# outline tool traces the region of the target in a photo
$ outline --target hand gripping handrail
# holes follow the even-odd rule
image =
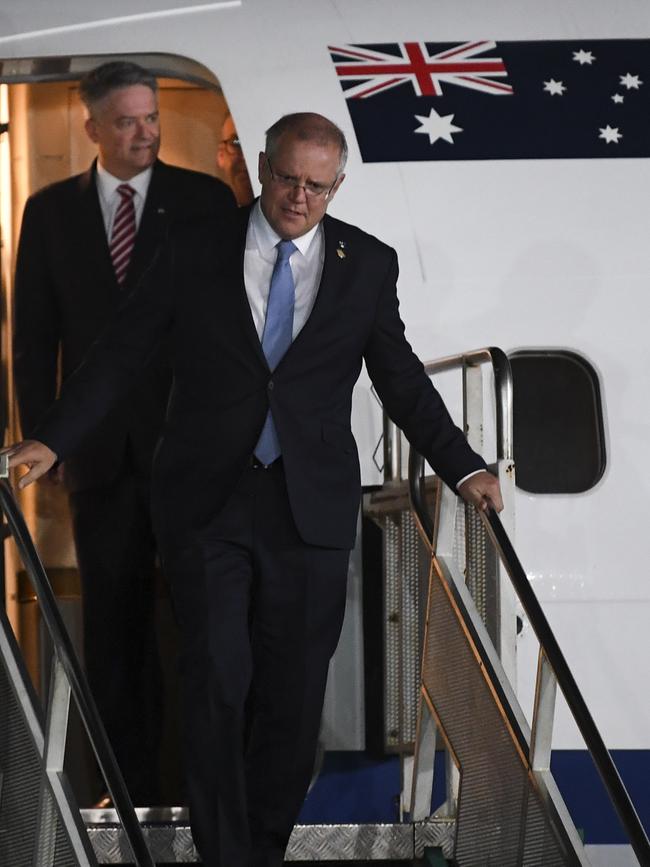
[[[608,750],[597,728],[533,589],[496,512],[490,510],[480,514],[488,535],[500,556],[511,582],[538,640],[540,647],[540,667],[549,666],[563,694],[641,866],[650,867],[650,842]],[[496,397],[497,460],[513,460],[512,419],[512,378],[509,361],[501,349],[489,348],[446,358],[425,364],[425,370],[430,374],[465,366],[492,362]],[[425,504],[423,484],[424,458],[411,448],[409,452],[409,491],[412,509],[422,538],[430,548],[433,535],[433,522]],[[531,766],[535,767],[536,734],[540,697],[540,685],[538,680],[535,714],[530,752]]]
[[[496,406],[496,450],[497,460],[513,460],[513,383],[510,363],[505,353],[497,347],[488,347],[424,363],[425,372],[429,375],[458,368],[474,367],[483,364],[490,363],[493,371]],[[412,508],[423,540],[430,548],[433,535],[433,522],[426,508],[422,481],[424,469],[424,458],[411,447],[409,453],[408,471],[409,491]]]
[[[147,846],[131,800],[77,656],[58,608],[54,594],[22,514],[17,504],[10,486],[6,480],[0,478],[0,504],[40,605],[41,613],[54,645],[56,657],[61,665],[107,786],[122,824],[136,863],[140,867],[154,867],[154,862]]]

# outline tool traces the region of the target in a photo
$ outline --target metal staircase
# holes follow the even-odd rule
[[[424,460],[412,451],[409,460],[409,487],[418,529],[431,554],[428,604],[422,658],[418,722],[410,806],[411,819],[426,822],[430,814],[434,757],[437,735],[441,737],[448,753],[447,800],[437,815],[452,816],[456,821],[453,855],[459,867],[482,865],[510,867],[588,867],[584,847],[550,771],[552,736],[556,689],[560,687],[641,866],[650,866],[650,843],[503,526],[495,512],[481,513],[484,539],[466,539],[468,550],[464,572],[459,569],[456,532],[457,497],[440,484],[432,516],[426,505],[423,482]],[[508,360],[500,350],[490,348],[429,364],[429,372],[457,367],[463,370],[465,420],[470,438],[483,431],[481,365],[491,365],[496,402],[495,425],[496,470],[504,495],[506,520],[512,522],[511,502],[515,476],[512,449],[512,385]],[[515,625],[513,590],[517,596],[540,644],[532,728],[528,724],[514,693],[514,654],[511,647]],[[469,572],[477,550],[483,554],[478,563],[479,580]],[[492,597],[497,623],[490,619],[489,606],[476,604]],[[496,560],[486,552],[497,552]]]
[[[424,461],[411,453],[408,480],[402,479],[398,432],[387,423],[385,449],[390,478],[382,490],[366,497],[365,511],[383,527],[388,550],[385,559],[387,652],[391,658],[387,691],[386,746],[403,756],[402,822],[382,825],[312,825],[295,827],[286,858],[291,861],[421,860],[430,865],[454,864],[460,867],[586,867],[590,863],[550,773],[551,735],[556,683],[561,687],[630,839],[641,867],[650,867],[650,844],[573,680],[499,518],[493,514],[479,518],[435,479],[423,479]],[[9,624],[0,606],[0,863],[17,867],[68,867],[75,865],[197,862],[185,808],[133,810],[47,579],[8,483],[0,478],[0,506],[30,578],[54,646],[51,687],[46,709],[40,709]],[[505,523],[511,529],[514,482],[511,430],[512,389],[507,358],[493,348],[428,364],[428,371],[462,370],[466,429],[472,446],[482,451],[485,433],[483,394],[495,387],[494,436],[495,464],[506,502]],[[63,772],[69,702],[74,699],[117,810],[78,810]],[[515,670],[515,592],[539,638],[541,646],[533,723],[529,728],[512,689]],[[441,741],[447,749],[446,802],[431,813],[434,754]],[[481,371],[487,364],[492,373],[486,390]]]

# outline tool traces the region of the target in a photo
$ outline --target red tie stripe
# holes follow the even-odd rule
[[[135,240],[136,230],[135,210],[133,200],[135,190],[127,184],[122,184],[116,188],[121,198],[115,215],[110,243],[110,253],[116,277],[118,284],[122,285],[126,276]]]

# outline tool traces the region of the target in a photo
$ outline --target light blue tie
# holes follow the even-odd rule
[[[295,288],[290,262],[290,257],[297,248],[292,241],[282,240],[277,244],[278,252],[271,279],[266,317],[262,340],[262,347],[270,370],[274,370],[290,346],[292,341]],[[270,408],[253,454],[265,465],[269,465],[281,455],[281,448]]]

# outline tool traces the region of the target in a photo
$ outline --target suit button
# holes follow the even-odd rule
[[[274,387],[274,383],[271,379],[271,381],[269,381],[267,388],[270,391],[272,391]]]

